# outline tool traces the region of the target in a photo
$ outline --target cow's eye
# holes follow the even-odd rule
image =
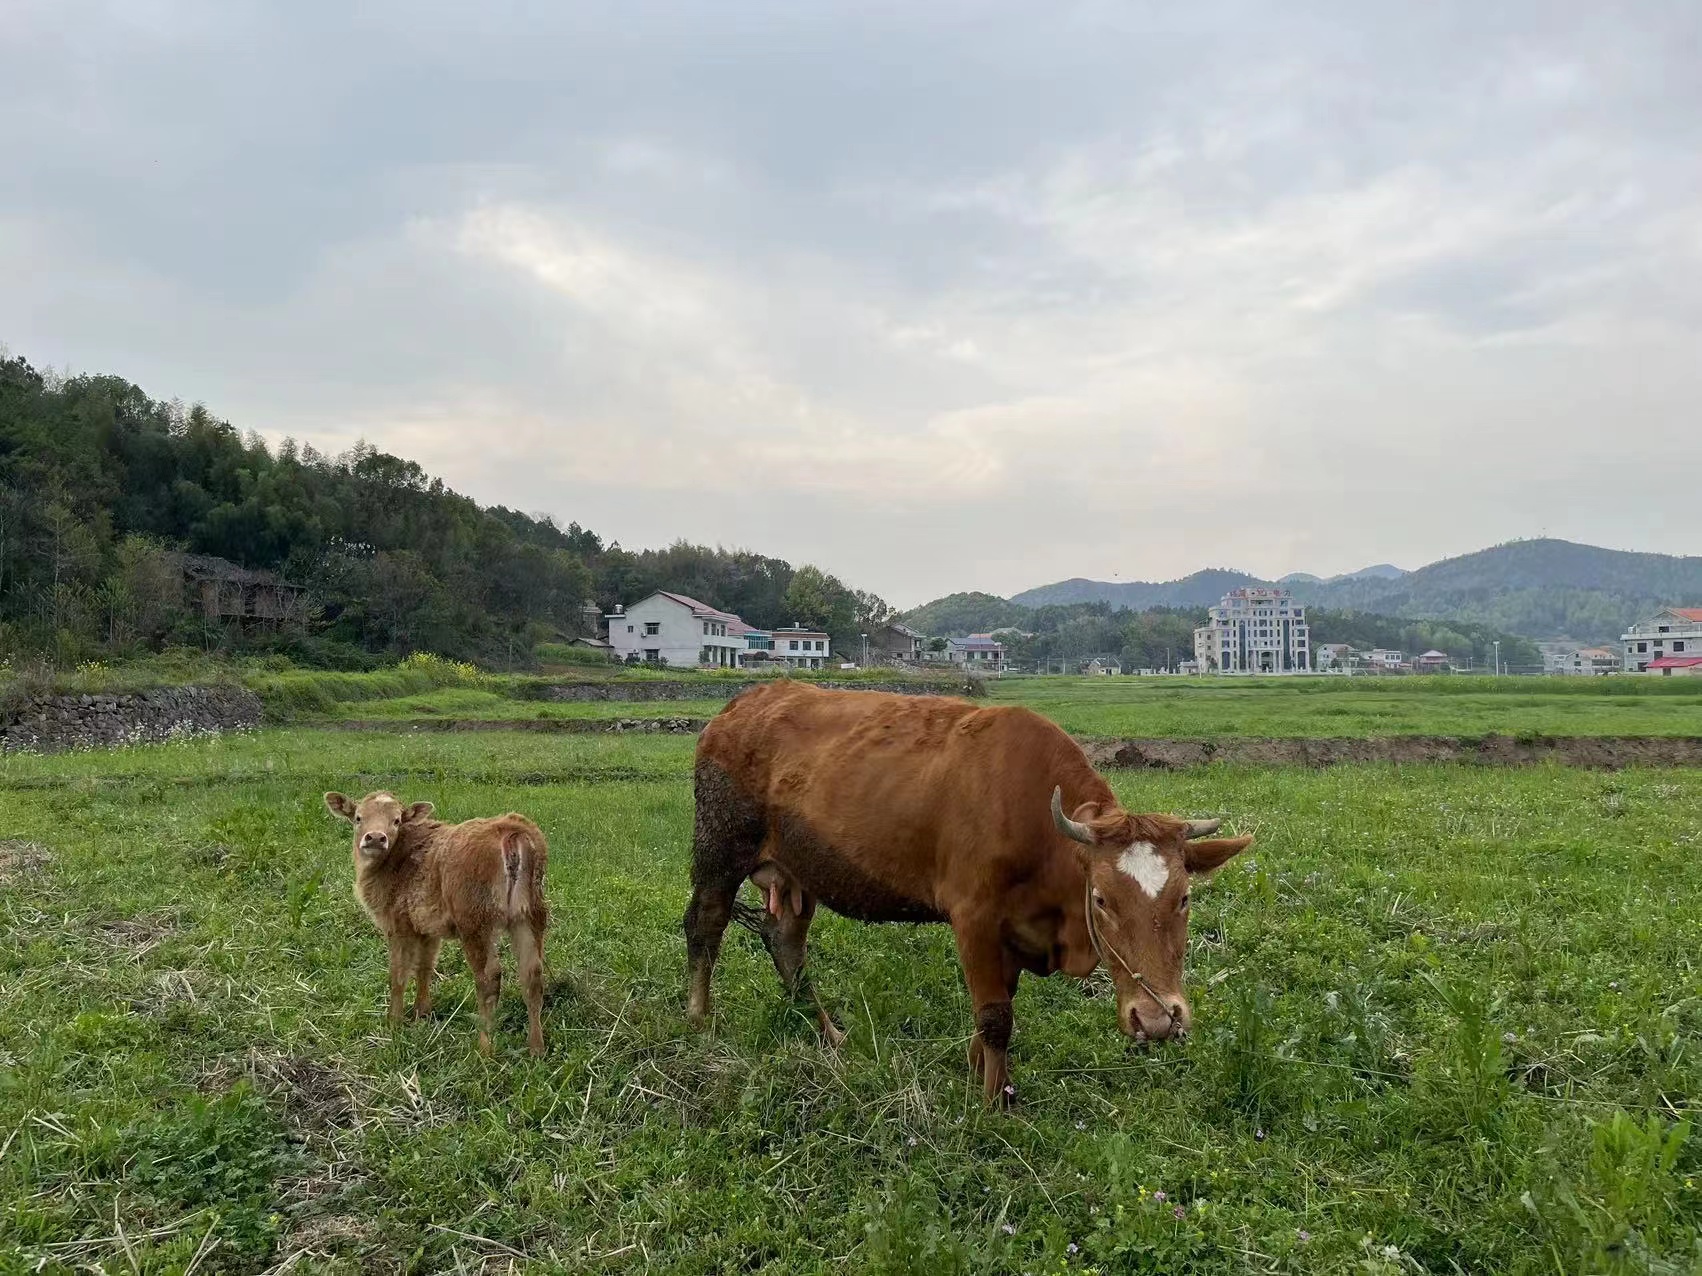
[[[1185,892],[1179,903],[1179,911],[1187,911],[1190,905],[1191,892]]]
[[[1093,896],[1093,902],[1095,907],[1102,911],[1106,908],[1106,903],[1102,894],[1095,892]]]

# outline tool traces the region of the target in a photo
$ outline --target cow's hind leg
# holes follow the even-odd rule
[[[528,1045],[532,1055],[542,1055],[545,1049],[541,1021],[544,986],[544,971],[542,959],[543,927],[533,918],[522,917],[511,921],[509,930],[515,961],[517,978],[522,987],[528,1015]]]
[[[726,927],[732,918],[738,889],[758,857],[764,827],[759,806],[738,792],[730,777],[714,763],[700,762],[696,770],[692,876],[693,892],[683,920],[688,960],[688,1020],[699,1026],[707,1022],[712,1009],[711,980]]]
[[[475,983],[480,1023],[478,1046],[481,1053],[488,1055],[492,1053],[492,1037],[495,1025],[495,1015],[501,988],[501,963],[496,941],[497,933],[493,931],[474,931],[463,935],[462,943]]]
[[[836,1048],[844,1042],[845,1034],[834,1022],[816,992],[805,969],[807,935],[816,907],[814,899],[786,883],[770,891],[770,897],[777,901],[777,914],[765,917],[765,923],[758,932],[773,961],[783,986],[794,1000],[808,1004],[816,1013],[820,1030],[826,1043]]]

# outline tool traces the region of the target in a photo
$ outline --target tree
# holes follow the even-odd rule
[[[793,622],[809,628],[826,629],[831,619],[834,605],[828,578],[820,569],[806,564],[795,572],[785,594],[785,606]]]

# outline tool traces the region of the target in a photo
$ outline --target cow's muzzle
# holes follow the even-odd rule
[[[359,849],[363,854],[374,855],[385,853],[389,846],[389,838],[385,833],[373,831],[363,834],[359,842]]]
[[[1139,1042],[1172,1040],[1181,1041],[1186,1037],[1191,1027],[1191,1011],[1185,999],[1177,995],[1155,997],[1142,991],[1119,1007],[1121,1024],[1125,1033]]]

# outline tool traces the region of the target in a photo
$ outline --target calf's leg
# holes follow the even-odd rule
[[[494,932],[468,932],[461,941],[476,984],[480,1025],[478,1047],[481,1053],[491,1054],[495,1015],[501,987],[501,965]]]
[[[532,920],[520,919],[511,923],[509,932],[515,956],[516,974],[524,993],[528,1015],[528,1044],[532,1055],[543,1055],[544,1043],[541,1025],[541,1014],[544,986],[544,973],[541,953],[543,929]]]
[[[395,1026],[402,1022],[407,984],[413,969],[416,941],[413,936],[398,932],[387,935],[389,967],[389,992],[387,1016],[390,1025]]]
[[[988,925],[973,917],[954,921],[954,932],[976,1019],[976,1032],[968,1052],[971,1069],[982,1076],[985,1101],[990,1105],[1004,1102],[1009,1081],[1008,1051],[1013,1025],[1010,985],[1002,942],[996,922]]]
[[[415,953],[414,975],[415,981],[415,997],[413,1014],[416,1019],[424,1019],[430,1015],[432,1004],[432,987],[436,964],[441,944],[441,938],[429,937],[422,940],[417,946]]]

